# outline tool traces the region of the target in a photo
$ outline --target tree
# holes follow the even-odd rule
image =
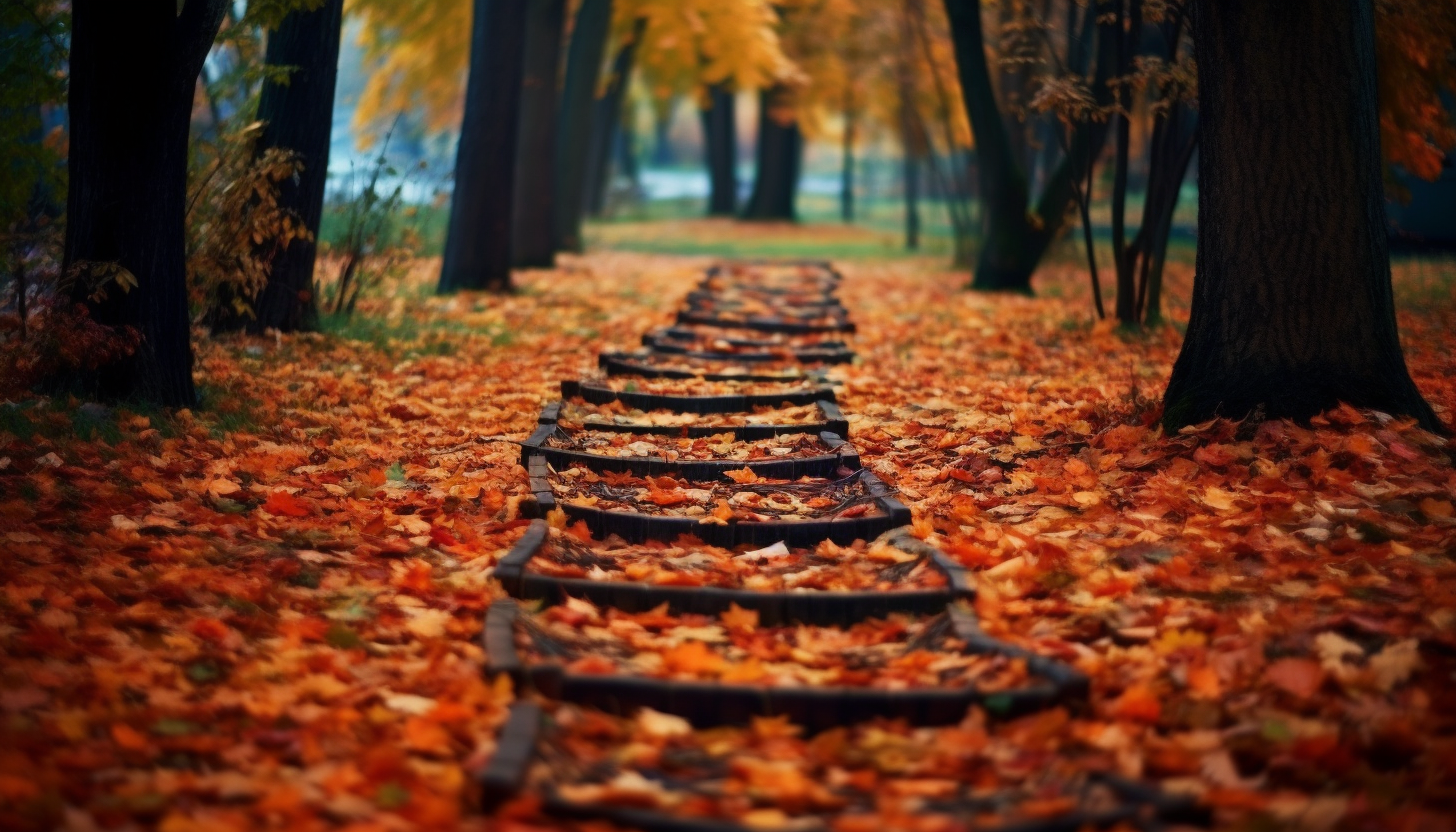
[[[709,196],[707,212],[709,216],[731,216],[736,213],[738,184],[736,175],[737,155],[735,108],[735,96],[724,84],[715,84],[708,89],[707,106],[700,109],[704,138],[705,157],[709,178]]]
[[[514,190],[512,262],[516,268],[549,268],[554,265],[553,194],[555,189],[554,148],[558,107],[557,90],[561,49],[566,16],[566,0],[529,0],[526,13],[525,51],[520,108],[520,132],[518,141]]]
[[[57,380],[85,394],[111,399],[135,397],[166,406],[188,407],[195,404],[185,265],[185,214],[189,124],[196,79],[222,21],[227,0],[186,0],[179,9],[176,0],[141,0],[124,4],[106,0],[75,0],[72,5],[69,102],[70,128],[65,268],[74,278],[70,294],[102,325],[134,328],[143,338],[136,351],[100,369]]]
[[[928,154],[928,138],[919,113],[914,60],[916,39],[915,22],[921,15],[920,0],[907,0],[899,17],[898,36],[895,51],[895,68],[898,98],[899,132],[902,154],[905,227],[905,247],[910,250],[918,249],[921,223],[919,208],[920,185],[922,161]]]
[[[795,114],[792,89],[784,85],[776,85],[760,93],[759,122],[755,182],[742,218],[753,220],[795,220],[795,200],[803,149],[803,138]]]
[[[633,22],[630,36],[619,45],[603,91],[594,104],[591,139],[587,157],[584,202],[583,210],[587,215],[599,216],[605,208],[612,169],[612,150],[618,142],[623,109],[634,63],[634,56],[638,49],[646,23],[645,19],[639,18]]]
[[[0,280],[7,276],[12,280],[13,299],[19,320],[18,333],[23,340],[27,335],[28,294],[42,263],[47,266],[56,261],[59,248],[54,222],[61,212],[61,130],[46,136],[44,110],[64,100],[65,30],[69,16],[46,0],[20,0],[0,5],[0,77],[6,80],[0,87],[0,269]]]
[[[647,21],[641,37],[643,48],[636,54],[644,84],[654,97],[659,153],[666,147],[666,131],[674,99],[690,95],[697,101],[704,130],[705,160],[710,182],[709,215],[732,215],[737,209],[735,92],[764,88],[795,74],[794,65],[783,53],[778,31],[779,17],[771,0],[619,0],[617,10],[624,19]]]
[[[555,151],[554,231],[556,250],[578,252],[583,248],[581,236],[587,161],[595,96],[612,18],[612,0],[583,0],[575,18],[569,45],[565,79],[561,95]]]
[[[513,191],[524,49],[526,0],[475,0],[469,77],[456,159],[455,182],[439,286],[441,293],[464,289],[510,290]]]
[[[1134,328],[1160,321],[1162,274],[1173,217],[1188,166],[1196,147],[1196,113],[1190,108],[1197,83],[1187,28],[1188,3],[1181,0],[1151,3],[1140,0],[1118,0],[1108,14],[1112,23],[1111,67],[1105,90],[1087,90],[1085,79],[1075,71],[1043,82],[1032,101],[1033,109],[1052,112],[1069,131],[1092,119],[1112,124],[1111,242],[1115,279],[1115,316],[1121,325]],[[1082,167],[1083,178],[1074,182],[1074,200],[1079,211],[1097,316],[1106,317],[1090,219],[1096,166],[1090,162]],[[1127,212],[1133,156],[1133,125],[1136,120],[1145,139],[1147,172],[1142,217],[1130,239]],[[1089,25],[1087,19],[1079,26],[1076,4],[1068,4],[1067,37]],[[1084,61],[1078,56],[1068,60],[1079,65]]]
[[[985,50],[980,0],[943,0],[951,30],[963,101],[976,141],[982,202],[985,215],[984,238],[970,289],[1030,293],[1032,273],[1061,228],[1077,184],[1100,151],[1107,131],[1105,122],[1087,120],[1075,126],[1060,163],[1047,177],[1046,184],[1033,209],[1027,175],[995,96]],[[1114,51],[1111,40],[1115,32],[1110,20],[1097,25],[1096,67],[1091,87],[1094,94],[1105,97]],[[1069,61],[1071,73],[1082,74],[1086,67]],[[1098,9],[1085,12],[1089,24]]]
[[[250,329],[258,333],[269,327],[286,332],[316,329],[317,309],[313,276],[327,174],[344,0],[324,0],[313,8],[301,8],[287,14],[267,38],[266,65],[288,72],[286,77],[266,76],[259,101],[258,118],[265,123],[256,149],[259,157],[272,147],[293,152],[302,167],[297,176],[279,184],[278,206],[295,214],[309,236],[292,240],[274,256],[267,283],[256,301]]]
[[[356,107],[354,121],[366,141],[388,129],[402,112],[420,112],[427,129],[439,132],[451,131],[461,124],[474,32],[472,2],[440,2],[436,0],[353,0],[349,4],[350,15],[357,15],[361,25],[359,41],[370,73]]]
[[[1341,402],[1413,417],[1427,429],[1440,429],[1439,421],[1410,378],[1400,348],[1393,302],[1383,203],[1371,0],[1287,0],[1278,4],[1237,0],[1199,0],[1194,5],[1200,112],[1200,240],[1189,328],[1164,398],[1164,426],[1170,430],[1218,416],[1306,419]]]

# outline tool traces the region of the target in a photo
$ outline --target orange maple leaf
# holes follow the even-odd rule
[[[703,641],[686,641],[671,648],[663,653],[664,664],[670,672],[692,675],[717,675],[724,670],[726,663],[722,657],[711,650]]]
[[[1155,723],[1161,716],[1161,704],[1157,695],[1149,685],[1139,683],[1127,688],[1109,707],[1110,714],[1116,718],[1149,723]]]
[[[720,620],[725,627],[731,630],[741,629],[751,631],[759,625],[760,615],[757,610],[749,610],[741,608],[735,603],[730,603],[730,609],[720,614]]]
[[[422,717],[413,717],[406,721],[404,728],[404,743],[409,749],[420,753],[434,755],[444,755],[450,753],[450,737],[448,732],[436,721]]]
[[[725,476],[739,484],[748,484],[757,482],[761,479],[752,469],[745,466],[743,469],[728,470],[723,472]]]

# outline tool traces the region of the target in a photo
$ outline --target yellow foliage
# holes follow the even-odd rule
[[[708,86],[722,83],[738,90],[759,89],[797,76],[797,69],[782,51],[778,32],[779,18],[769,0],[619,0],[614,5],[614,31],[630,32],[638,19],[646,21],[637,58],[646,85],[656,99],[663,100],[679,95],[690,94],[701,97]]]
[[[363,19],[359,41],[371,73],[354,114],[362,143],[369,141],[374,131],[369,129],[391,120],[399,113],[407,110],[421,113],[429,130],[444,131],[458,125],[462,113],[465,79],[469,59],[472,16],[470,0],[348,0],[346,11]]]

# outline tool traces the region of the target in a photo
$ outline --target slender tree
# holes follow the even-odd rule
[[[561,96],[556,142],[556,173],[554,205],[555,248],[560,251],[582,251],[581,225],[594,100],[612,17],[612,0],[583,0],[576,14],[569,44],[565,78]]]
[[[674,98],[670,97],[653,102],[653,144],[651,162],[654,166],[665,167],[674,164],[675,160],[670,139],[670,131],[675,102]]]
[[[1117,290],[1115,313],[1120,324],[1136,327],[1161,320],[1161,288],[1163,267],[1174,214],[1186,172],[1196,146],[1196,113],[1190,111],[1191,70],[1186,67],[1185,33],[1187,3],[1167,3],[1148,8],[1156,16],[1144,34],[1144,0],[1127,0],[1115,13],[1127,23],[1116,27],[1116,75],[1125,80],[1116,86],[1116,106],[1112,108],[1113,142],[1112,244]],[[1129,240],[1126,207],[1129,189],[1131,122],[1136,112],[1135,89],[1142,88],[1152,125],[1148,142],[1147,182],[1144,191],[1144,210],[1135,232]],[[1083,201],[1084,230],[1090,238],[1085,197]],[[1159,67],[1156,73],[1141,71],[1139,65]],[[1149,53],[1158,61],[1144,62]]]
[[[279,184],[278,206],[295,214],[310,235],[307,239],[294,239],[274,257],[266,286],[254,305],[255,317],[249,327],[256,333],[270,327],[286,332],[317,328],[317,308],[313,275],[327,173],[343,9],[343,0],[326,0],[312,9],[304,8],[288,13],[267,38],[266,62],[269,67],[287,71],[287,78],[267,77],[260,95],[258,118],[265,123],[256,150],[260,154],[272,147],[296,152],[303,167],[297,177]]]
[[[725,85],[717,84],[709,87],[707,94],[708,106],[701,110],[706,161],[709,178],[708,215],[713,216],[732,216],[737,211],[737,193],[738,185],[736,172],[737,152],[734,95]]]
[[[525,32],[525,0],[475,0],[470,63],[465,106],[457,152],[454,190],[439,287],[441,293],[464,289],[510,290],[513,190]]]
[[[853,83],[845,83],[842,114],[843,122],[843,131],[841,139],[841,164],[840,207],[841,221],[847,223],[854,222],[854,174],[855,158],[854,154],[858,113],[855,102]]]
[[[982,204],[985,213],[984,238],[970,289],[1031,293],[1031,275],[1060,230],[1080,179],[1101,150],[1107,132],[1106,123],[1088,120],[1076,126],[1060,163],[1048,174],[1045,188],[1033,206],[1021,155],[998,106],[985,53],[980,0],[943,0],[950,25],[963,100],[976,142]],[[1114,33],[1110,20],[1097,26],[1098,38],[1096,71],[1092,86],[1094,92],[1105,97],[1114,52],[1110,42]],[[1099,9],[1088,9],[1089,21]]]
[[[611,67],[603,93],[595,102],[593,108],[591,143],[588,149],[583,211],[588,215],[597,217],[604,211],[612,170],[612,150],[618,141],[623,109],[634,63],[634,58],[647,20],[639,18],[634,25],[630,37],[619,46]]]
[[[176,0],[73,0],[69,97],[70,137],[64,267],[74,278],[71,297],[88,305],[92,318],[105,325],[133,327],[143,338],[138,350],[98,371],[56,380],[84,394],[113,399],[135,397],[166,406],[188,407],[195,404],[185,266],[185,212],[189,125],[196,79],[222,21],[227,0],[186,0],[179,9]]]
[[[796,220],[795,199],[803,149],[802,135],[793,111],[793,91],[781,83],[760,92],[758,141],[756,151],[756,174],[752,193],[743,215],[744,220]]]
[[[917,91],[913,60],[917,43],[915,37],[915,19],[924,17],[918,0],[906,0],[902,13],[898,15],[898,36],[895,46],[895,67],[898,117],[902,152],[902,158],[905,231],[905,247],[910,250],[918,250],[921,222],[919,207],[922,159],[928,155],[928,138],[917,107]]]
[[[1197,0],[1194,7],[1200,108],[1200,234],[1192,310],[1187,334],[1164,399],[1164,425],[1170,430],[1218,416],[1306,419],[1341,402],[1413,417],[1430,430],[1441,426],[1408,375],[1398,338],[1385,231],[1371,0]]]
[[[520,129],[517,151],[514,195],[512,261],[516,268],[549,268],[554,265],[553,198],[555,187],[555,155],[552,151],[556,138],[559,64],[566,16],[566,0],[529,0],[526,13],[525,53],[520,108]]]

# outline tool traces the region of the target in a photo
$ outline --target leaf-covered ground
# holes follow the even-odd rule
[[[561,379],[591,370],[597,350],[628,347],[675,308],[708,259],[602,251],[523,278],[518,296],[430,296],[434,264],[425,261],[393,297],[368,301],[340,334],[198,341],[205,408],[170,415],[62,401],[0,405],[0,829],[489,828],[475,808],[471,776],[489,756],[512,692],[482,680],[477,635],[492,597],[491,566],[524,529],[516,508],[527,490],[516,447]],[[1172,437],[1148,427],[1179,341],[1175,328],[1128,340],[1089,319],[1080,271],[1066,266],[1039,275],[1040,299],[972,296],[928,260],[848,261],[842,297],[861,327],[840,399],[867,465],[899,487],[922,532],[979,574],[978,611],[990,632],[1071,661],[1094,678],[1089,709],[1032,718],[1007,736],[1079,749],[1080,757],[1204,797],[1227,829],[1451,830],[1456,789],[1456,482],[1446,441],[1379,414],[1342,410],[1312,426],[1215,423]],[[1450,287],[1398,267],[1406,349],[1416,381],[1449,424],[1456,412]],[[1187,267],[1173,273],[1174,296],[1186,296]]]

